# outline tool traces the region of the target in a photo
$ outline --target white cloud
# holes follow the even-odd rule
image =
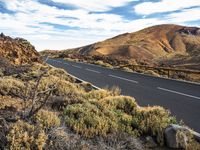
[[[191,21],[200,20],[200,13],[198,8],[194,9],[186,9],[178,13],[173,13],[169,14],[162,18],[148,18],[148,16],[140,19],[132,20],[125,20],[122,16],[114,14],[103,13],[97,14],[93,14],[89,13],[90,9],[99,6],[103,7],[98,9],[98,11],[105,9],[110,9],[110,7],[115,7],[121,5],[125,5],[125,3],[132,0],[121,0],[117,1],[109,0],[106,4],[105,0],[99,1],[101,0],[84,0],[85,4],[83,6],[83,1],[79,4],[80,0],[75,0],[70,3],[77,4],[81,5],[79,9],[71,10],[57,9],[59,8],[49,6],[32,0],[2,0],[5,2],[8,9],[17,12],[14,14],[10,14],[0,13],[0,30],[6,34],[13,36],[23,37],[27,39],[35,45],[38,50],[47,49],[63,49],[81,46],[109,38],[122,33],[127,32],[131,32],[139,30],[149,26],[166,23],[172,23],[183,24],[187,21]],[[53,24],[57,24],[65,26],[72,27],[67,29],[60,29],[53,26]],[[78,18],[76,19],[67,19],[67,17]],[[63,2],[67,2],[68,0],[63,0]],[[41,24],[45,22],[48,24]],[[74,29],[75,26],[78,29]]]
[[[180,12],[176,13],[172,13],[167,15],[166,18],[172,22],[176,23],[187,22],[200,20],[200,8],[195,8],[197,9],[186,9]]]
[[[113,7],[117,7],[126,5],[129,2],[138,1],[136,0],[52,0],[55,2],[59,2],[61,3],[73,5],[82,9],[84,9],[90,11],[96,11],[100,12],[101,11],[105,11],[109,10]]]
[[[192,7],[199,6],[200,6],[200,0],[162,0],[159,2],[147,2],[141,3],[135,6],[134,7],[136,13],[139,14],[147,15],[157,13],[167,12],[179,10]]]

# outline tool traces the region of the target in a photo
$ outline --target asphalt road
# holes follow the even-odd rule
[[[166,79],[149,76],[136,73],[132,73],[126,72],[119,70],[115,70],[89,64],[66,61],[61,59],[48,59],[47,62],[49,64],[56,67],[65,69],[69,73],[81,79],[89,82],[100,88],[108,87],[117,86],[121,89],[123,95],[127,95],[132,96],[136,99],[137,103],[141,106],[148,106],[158,105],[170,110],[172,114],[179,120],[183,120],[185,124],[186,124],[193,129],[198,132],[200,132],[200,84],[195,84],[173,80]]]

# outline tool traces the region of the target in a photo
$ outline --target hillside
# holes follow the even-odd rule
[[[69,149],[97,149],[101,150],[110,149],[136,150],[147,149],[165,150],[167,148],[183,148],[194,149],[194,147],[198,149],[200,145],[190,129],[178,126],[179,122],[172,116],[168,110],[158,106],[154,106],[140,107],[134,98],[127,96],[120,95],[120,89],[116,87],[109,89],[103,89],[97,90],[92,87],[90,83],[83,82],[70,76],[65,70],[55,68],[43,62],[30,62],[38,60],[38,54],[30,43],[22,39],[14,39],[1,35],[1,49],[0,70],[0,149],[19,149],[42,150]],[[178,137],[175,141],[175,146],[168,142],[174,137]],[[177,131],[173,135],[169,134],[175,128],[172,126],[178,127]],[[31,63],[28,65],[12,65],[10,62],[14,64]],[[179,143],[183,140],[187,142]],[[4,61],[5,58],[10,61]],[[182,135],[179,138],[179,132]]]
[[[13,64],[18,65],[19,65],[32,62],[37,62],[40,60],[39,57],[40,56],[38,52],[35,50],[34,46],[31,45],[27,40],[20,38],[16,38],[14,39],[8,36],[5,36],[2,32],[0,35],[0,57],[2,57],[6,59]]]
[[[137,32],[130,33],[126,33],[101,42],[99,42],[86,46],[65,51],[59,52],[60,54],[66,52],[82,54],[87,56],[88,55],[108,56],[112,58],[115,58],[123,60],[128,58],[130,60],[135,61],[139,64],[143,63],[147,64],[160,65],[170,65],[189,68],[190,69],[200,69],[200,29],[195,27],[189,27],[174,25],[159,25],[147,28],[146,28]]]

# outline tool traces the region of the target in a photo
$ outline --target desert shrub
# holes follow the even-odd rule
[[[21,96],[23,91],[24,91],[25,87],[23,82],[20,80],[13,78],[9,77],[5,77],[7,78],[0,79],[0,94],[3,95],[17,96],[17,97]]]
[[[121,111],[119,112],[124,112],[128,114],[132,114],[131,115],[135,114],[137,107],[137,105],[134,99],[128,96],[111,96],[109,97],[108,97],[104,99],[100,100],[100,105],[104,105],[102,106],[106,109],[113,110],[116,112]]]
[[[79,59],[73,58],[64,58],[64,60],[69,61],[79,62]]]
[[[114,131],[117,129],[117,125],[115,119],[114,114],[109,111],[104,110],[103,112],[94,105],[89,103],[84,103],[82,104],[69,105],[64,111],[65,119],[67,125],[76,132],[81,134],[86,137],[93,137],[97,135],[104,136],[106,136],[107,133]]]
[[[99,100],[109,96],[111,95],[111,92],[107,90],[99,89],[101,90],[93,90],[89,92],[84,94],[84,98],[88,100],[91,99]]]
[[[75,79],[74,79],[68,75],[67,76],[67,72],[65,70],[56,68],[51,68],[50,70],[49,68],[48,75],[52,75],[58,77],[59,77],[67,81],[74,82],[75,82]]]
[[[71,83],[71,82],[61,79],[58,77],[57,77],[50,75],[50,76],[42,78],[41,82],[39,86],[40,91],[41,90],[44,90],[49,86],[52,84],[56,84],[57,86],[57,87],[54,93],[56,95],[64,96],[68,96],[70,97],[78,95],[82,92],[84,92],[84,91],[79,85]]]
[[[49,104],[50,105],[52,109],[60,111],[64,109],[65,107],[66,109],[66,106],[73,104],[83,103],[84,102],[84,98],[80,95],[76,95],[72,96],[72,94],[69,98],[69,96],[54,96],[50,99]]]
[[[101,61],[103,60],[97,60],[99,61],[95,61],[94,64],[95,64],[109,68],[113,68],[113,66],[108,63]]]
[[[160,75],[154,71],[152,70],[148,70],[143,73],[150,75],[157,77],[160,77]]]
[[[168,111],[161,107],[157,106],[153,107],[145,107],[138,109],[137,113],[133,116],[133,124],[135,128],[137,128],[141,135],[147,134],[148,136],[149,134],[156,137],[157,141],[160,145],[163,145],[164,143],[164,129],[171,124],[176,123],[176,121],[174,117],[171,117],[169,111]]]
[[[93,88],[91,83],[85,82],[83,82],[79,84],[81,85],[79,86],[83,87],[86,92],[89,92],[93,90],[95,88]]]
[[[0,67],[0,77],[3,77],[4,75],[3,71]]]
[[[54,112],[53,112],[46,110],[40,110],[37,114],[33,116],[32,120],[38,124],[45,130],[46,130],[56,127],[60,126],[61,121],[60,120],[56,113]]]
[[[9,144],[9,148],[13,150],[21,150],[21,149],[36,150],[34,149],[42,150],[45,144],[45,142],[47,138],[47,136],[44,131],[39,128],[28,123],[23,121],[19,121],[17,122],[11,126],[11,128],[7,136],[7,137]]]
[[[124,67],[121,69],[127,72],[133,72],[133,70],[127,67]]]
[[[108,89],[111,93],[112,96],[119,96],[121,93],[121,89],[119,87],[115,86],[111,87],[110,89]]]
[[[0,96],[0,110],[3,110],[4,109],[13,107],[14,108],[17,110],[20,110],[22,107],[22,103],[19,99],[13,98],[6,96]]]

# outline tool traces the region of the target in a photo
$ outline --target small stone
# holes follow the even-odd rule
[[[146,147],[151,148],[153,148],[158,147],[158,146],[154,140],[151,136],[147,136],[145,139]]]

